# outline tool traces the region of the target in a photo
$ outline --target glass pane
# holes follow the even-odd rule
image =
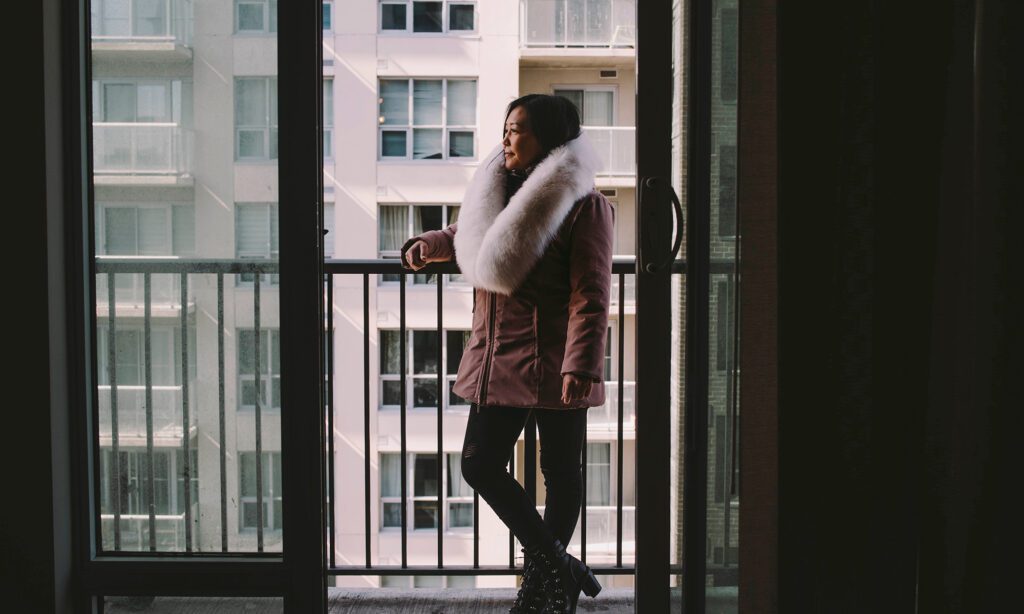
[[[449,527],[454,528],[471,528],[473,525],[473,503],[453,503],[448,505],[448,519]]]
[[[401,404],[401,383],[397,380],[385,380],[383,383],[383,395],[382,404],[397,406]]]
[[[715,0],[713,4],[711,93],[712,139],[710,174],[711,196],[711,250],[713,261],[722,263],[726,272],[711,274],[709,312],[711,337],[708,402],[709,406],[708,443],[707,550],[706,554],[707,576],[706,601],[725,611],[736,611],[738,604],[738,587],[739,515],[741,511],[738,485],[740,400],[739,393],[740,375],[738,369],[738,283],[736,249],[736,141],[737,129],[736,100],[737,78],[737,0]]]
[[[447,472],[448,479],[447,496],[452,497],[469,497],[473,495],[473,490],[463,478],[461,470],[461,454],[447,454]]]
[[[397,497],[401,496],[401,474],[400,455],[396,454],[382,454],[380,471],[381,477],[381,497]]]
[[[380,330],[380,373],[397,374],[401,373],[400,364],[400,332],[397,330]]]
[[[401,527],[401,505],[398,503],[383,503],[383,511],[382,526],[387,527]]]
[[[240,78],[235,81],[235,118],[237,126],[266,126],[268,122],[268,110],[267,81],[263,79]]]
[[[413,383],[414,407],[436,407],[437,403],[437,378],[416,378]]]
[[[409,123],[409,86],[407,80],[380,80],[380,116],[382,125],[403,125]]]
[[[438,364],[437,357],[438,349],[437,332],[432,330],[428,331],[424,330],[413,331],[413,374],[436,374],[438,371]]]
[[[584,125],[591,126],[609,126],[614,125],[613,106],[613,92],[609,91],[587,91],[584,95],[584,104],[581,116],[581,120]]]
[[[415,458],[414,475],[414,496],[437,496],[439,487],[439,477],[437,469],[437,455],[416,454]]]
[[[237,8],[238,12],[238,25],[237,29],[240,31],[256,31],[260,32],[264,30],[263,21],[263,4],[243,3],[239,3]]]
[[[404,4],[381,4],[382,18],[382,30],[406,30],[406,5]]]
[[[379,234],[379,251],[398,251],[407,238],[408,218],[408,206],[381,206],[379,210],[378,230]]]
[[[103,89],[103,120],[107,122],[136,122],[135,86],[130,84],[104,84]]]
[[[442,32],[442,2],[423,2],[417,1],[413,3],[413,24],[415,32]]]
[[[472,31],[474,28],[474,9],[472,5],[461,5],[453,4],[449,6],[449,30],[454,31]]]
[[[477,81],[473,80],[449,80],[448,85],[448,92],[447,123],[451,126],[468,126],[476,124]]]
[[[384,131],[382,134],[382,157],[405,157],[407,154],[407,131]]]
[[[461,361],[464,349],[469,339],[470,331],[464,331],[450,330],[446,332],[447,353],[446,360],[446,373],[452,375],[456,374]]]
[[[414,501],[414,529],[432,529],[437,527],[437,501]]]
[[[470,132],[463,132],[451,131],[449,134],[449,157],[472,157],[475,155],[474,148],[474,133]]]
[[[164,553],[186,551],[216,553],[281,552],[282,544],[280,501],[283,486],[271,460],[280,461],[280,412],[268,410],[280,404],[280,365],[275,363],[280,297],[272,279],[275,274],[278,170],[269,160],[276,152],[276,36],[247,37],[245,63],[216,62],[216,79],[207,79],[210,58],[230,58],[239,40],[223,30],[266,30],[277,15],[273,2],[221,2],[218,11],[193,0],[94,0],[93,41],[87,59],[93,80],[92,172],[96,242],[94,289],[98,418],[89,437],[98,448],[103,489],[96,528],[100,552]],[[258,440],[266,457],[263,506],[256,503],[254,455]],[[129,259],[140,256],[162,267],[161,273],[143,274]],[[249,283],[237,284],[236,273],[241,261],[257,270],[248,273]],[[254,272],[264,280],[257,295],[253,287]],[[256,527],[256,514],[265,510],[265,527]],[[217,177],[213,185],[195,178]],[[256,326],[262,330],[257,351]],[[223,452],[225,481],[220,481]],[[150,294],[143,291],[148,276]]]
[[[442,138],[443,134],[441,129],[415,129],[413,132],[413,159],[443,159]]]
[[[325,30],[331,30],[331,15],[332,17],[331,4],[328,2],[322,2],[322,28]]]
[[[438,230],[442,228],[442,206],[418,206],[413,208],[413,234],[417,235],[429,230]]]
[[[429,125],[440,125],[442,121],[442,105],[443,91],[442,80],[422,80],[416,79],[413,83],[413,123],[420,126]]]

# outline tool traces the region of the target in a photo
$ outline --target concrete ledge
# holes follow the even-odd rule
[[[516,589],[508,588],[468,589],[340,589],[330,588],[328,592],[329,604],[328,609],[331,614],[355,614],[389,612],[416,614],[506,614],[515,599]],[[633,589],[605,589],[594,599],[581,596],[577,612],[599,612],[611,614],[633,614]]]

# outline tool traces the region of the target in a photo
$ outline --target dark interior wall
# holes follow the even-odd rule
[[[1022,67],[1010,24],[1021,25],[1019,2],[949,0],[917,2],[779,0],[779,191],[778,195],[779,379],[779,612],[889,612],[989,611],[978,606],[1007,597],[1009,537],[1019,530],[1004,514],[1011,438],[1022,404],[1008,387],[1020,373],[1020,287],[1019,244],[1009,234],[1020,222],[1022,168],[1009,133],[1020,135],[1018,90]],[[923,555],[918,571],[918,541]]]
[[[8,151],[4,157],[5,242],[7,289],[5,311],[7,327],[5,364],[10,366],[5,394],[3,431],[6,435],[0,454],[5,494],[0,509],[0,574],[4,612],[68,612],[71,576],[67,424],[65,391],[61,379],[64,375],[62,277],[61,185],[59,16],[57,0],[13,4],[7,7],[7,22],[18,26],[5,37],[17,47],[8,52],[5,79],[9,86],[4,104],[9,118],[4,143]]]

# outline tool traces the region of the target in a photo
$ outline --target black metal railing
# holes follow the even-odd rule
[[[479,496],[473,493],[473,563],[453,564],[445,559],[445,494],[440,483],[446,457],[443,433],[447,381],[441,368],[445,327],[443,319],[446,283],[436,283],[437,345],[436,468],[438,477],[436,562],[430,565],[409,564],[409,496],[407,468],[407,421],[406,290],[408,272],[395,260],[328,260],[324,262],[325,322],[324,424],[327,434],[325,513],[327,517],[328,574],[335,576],[363,575],[392,576],[433,575],[520,575],[514,536],[509,532],[507,565],[481,563]],[[192,530],[195,512],[190,481],[197,468],[191,467],[192,428],[196,423],[189,391],[189,315],[197,310],[190,289],[190,276],[216,276],[217,407],[219,432],[215,434],[219,453],[220,552],[229,553],[229,502],[227,464],[225,369],[225,275],[251,281],[256,398],[253,416],[255,424],[256,552],[264,552],[264,472],[262,414],[267,407],[260,365],[262,277],[279,273],[276,261],[101,257],[96,260],[96,275],[107,277],[106,305],[97,305],[101,320],[106,306],[111,458],[114,476],[119,475],[118,382],[115,334],[119,326],[115,290],[118,275],[142,275],[143,294],[144,385],[146,420],[146,455],[152,460],[154,451],[152,348],[152,276],[169,274],[177,279],[179,302],[169,308],[177,308],[181,332],[181,447],[186,479],[183,529],[173,543],[183,552],[212,551],[208,548],[197,548]],[[377,328],[370,320],[371,276],[398,275],[400,371],[399,443],[401,492],[400,565],[380,564],[374,558],[371,504],[371,394],[370,333]],[[362,376],[364,561],[360,564],[339,565],[336,555],[338,511],[336,505],[334,368],[334,308],[336,276],[360,276],[362,295]],[[581,559],[588,556],[588,508],[605,518],[615,517],[614,562],[592,564],[596,574],[635,574],[635,567],[624,547],[625,515],[634,509],[624,501],[624,470],[626,426],[625,332],[624,319],[633,302],[627,295],[627,277],[636,275],[634,257],[615,257],[612,268],[614,296],[610,300],[621,324],[617,327],[616,379],[608,382],[615,421],[602,427],[614,428],[616,457],[614,506],[586,506],[586,479],[579,525]],[[154,508],[154,462],[147,462],[147,474],[141,482],[149,505],[145,520],[129,514],[133,529],[148,538],[149,551],[157,551],[158,522],[167,522]],[[529,420],[524,431],[521,482],[533,497],[537,484],[536,450],[537,440],[536,422]],[[119,479],[112,482],[113,510],[105,510],[95,524],[113,530],[113,554],[122,551]],[[459,273],[455,263],[433,263],[419,273],[443,275]],[[732,263],[713,263],[712,272],[729,270]],[[675,262],[673,273],[686,273],[685,262]],[[600,529],[603,536],[611,533],[605,521]],[[515,476],[516,464],[513,458],[508,469]],[[600,554],[609,555],[606,541]],[[584,446],[583,468],[588,463]],[[392,286],[379,291],[394,292]]]
[[[140,533],[146,534],[149,552],[157,552],[158,521],[167,522],[165,515],[156,513],[156,496],[153,362],[152,355],[153,306],[152,279],[154,275],[177,276],[180,290],[176,306],[180,328],[181,416],[182,425],[180,443],[184,482],[183,495],[182,538],[173,541],[187,553],[194,552],[192,480],[198,468],[191,467],[192,428],[195,424],[190,399],[189,305],[194,304],[189,291],[189,276],[195,274],[216,276],[217,374],[218,385],[221,552],[229,552],[227,473],[224,328],[225,275],[252,275],[256,401],[255,406],[257,550],[264,551],[263,500],[262,478],[263,474],[261,416],[264,405],[259,369],[260,341],[261,275],[278,273],[278,263],[264,261],[161,258],[121,258],[97,257],[95,264],[96,277],[106,276],[106,303],[97,305],[99,316],[104,315],[99,307],[106,306],[107,340],[106,373],[109,388],[110,446],[112,511],[98,510],[97,527],[111,526],[113,550],[103,548],[105,533],[102,529],[96,532],[98,549],[106,554],[122,552],[122,506],[120,452],[118,361],[116,340],[118,325],[116,285],[117,275],[141,275],[143,288],[142,336],[143,340],[143,409],[145,413],[146,473],[141,482],[148,521],[141,525],[138,515],[125,514]],[[96,402],[97,412],[105,409]],[[102,420],[94,419],[94,424],[102,424]]]

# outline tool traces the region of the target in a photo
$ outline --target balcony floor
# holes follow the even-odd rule
[[[328,593],[328,612],[332,614],[378,614],[382,612],[412,614],[506,614],[514,599],[516,590],[509,588],[472,589],[363,589],[329,588]],[[233,598],[165,597],[152,601],[146,598],[110,598],[104,610],[108,614],[126,614],[130,612],[144,612],[152,614],[235,614],[276,614],[281,611],[279,600],[249,600]],[[578,612],[600,612],[608,614],[632,614],[634,610],[634,590],[630,588],[608,589],[603,590],[596,600],[581,596]],[[706,609],[709,614],[735,614],[736,588],[721,589],[708,589]],[[679,589],[671,589],[672,611],[679,611],[681,607]]]

